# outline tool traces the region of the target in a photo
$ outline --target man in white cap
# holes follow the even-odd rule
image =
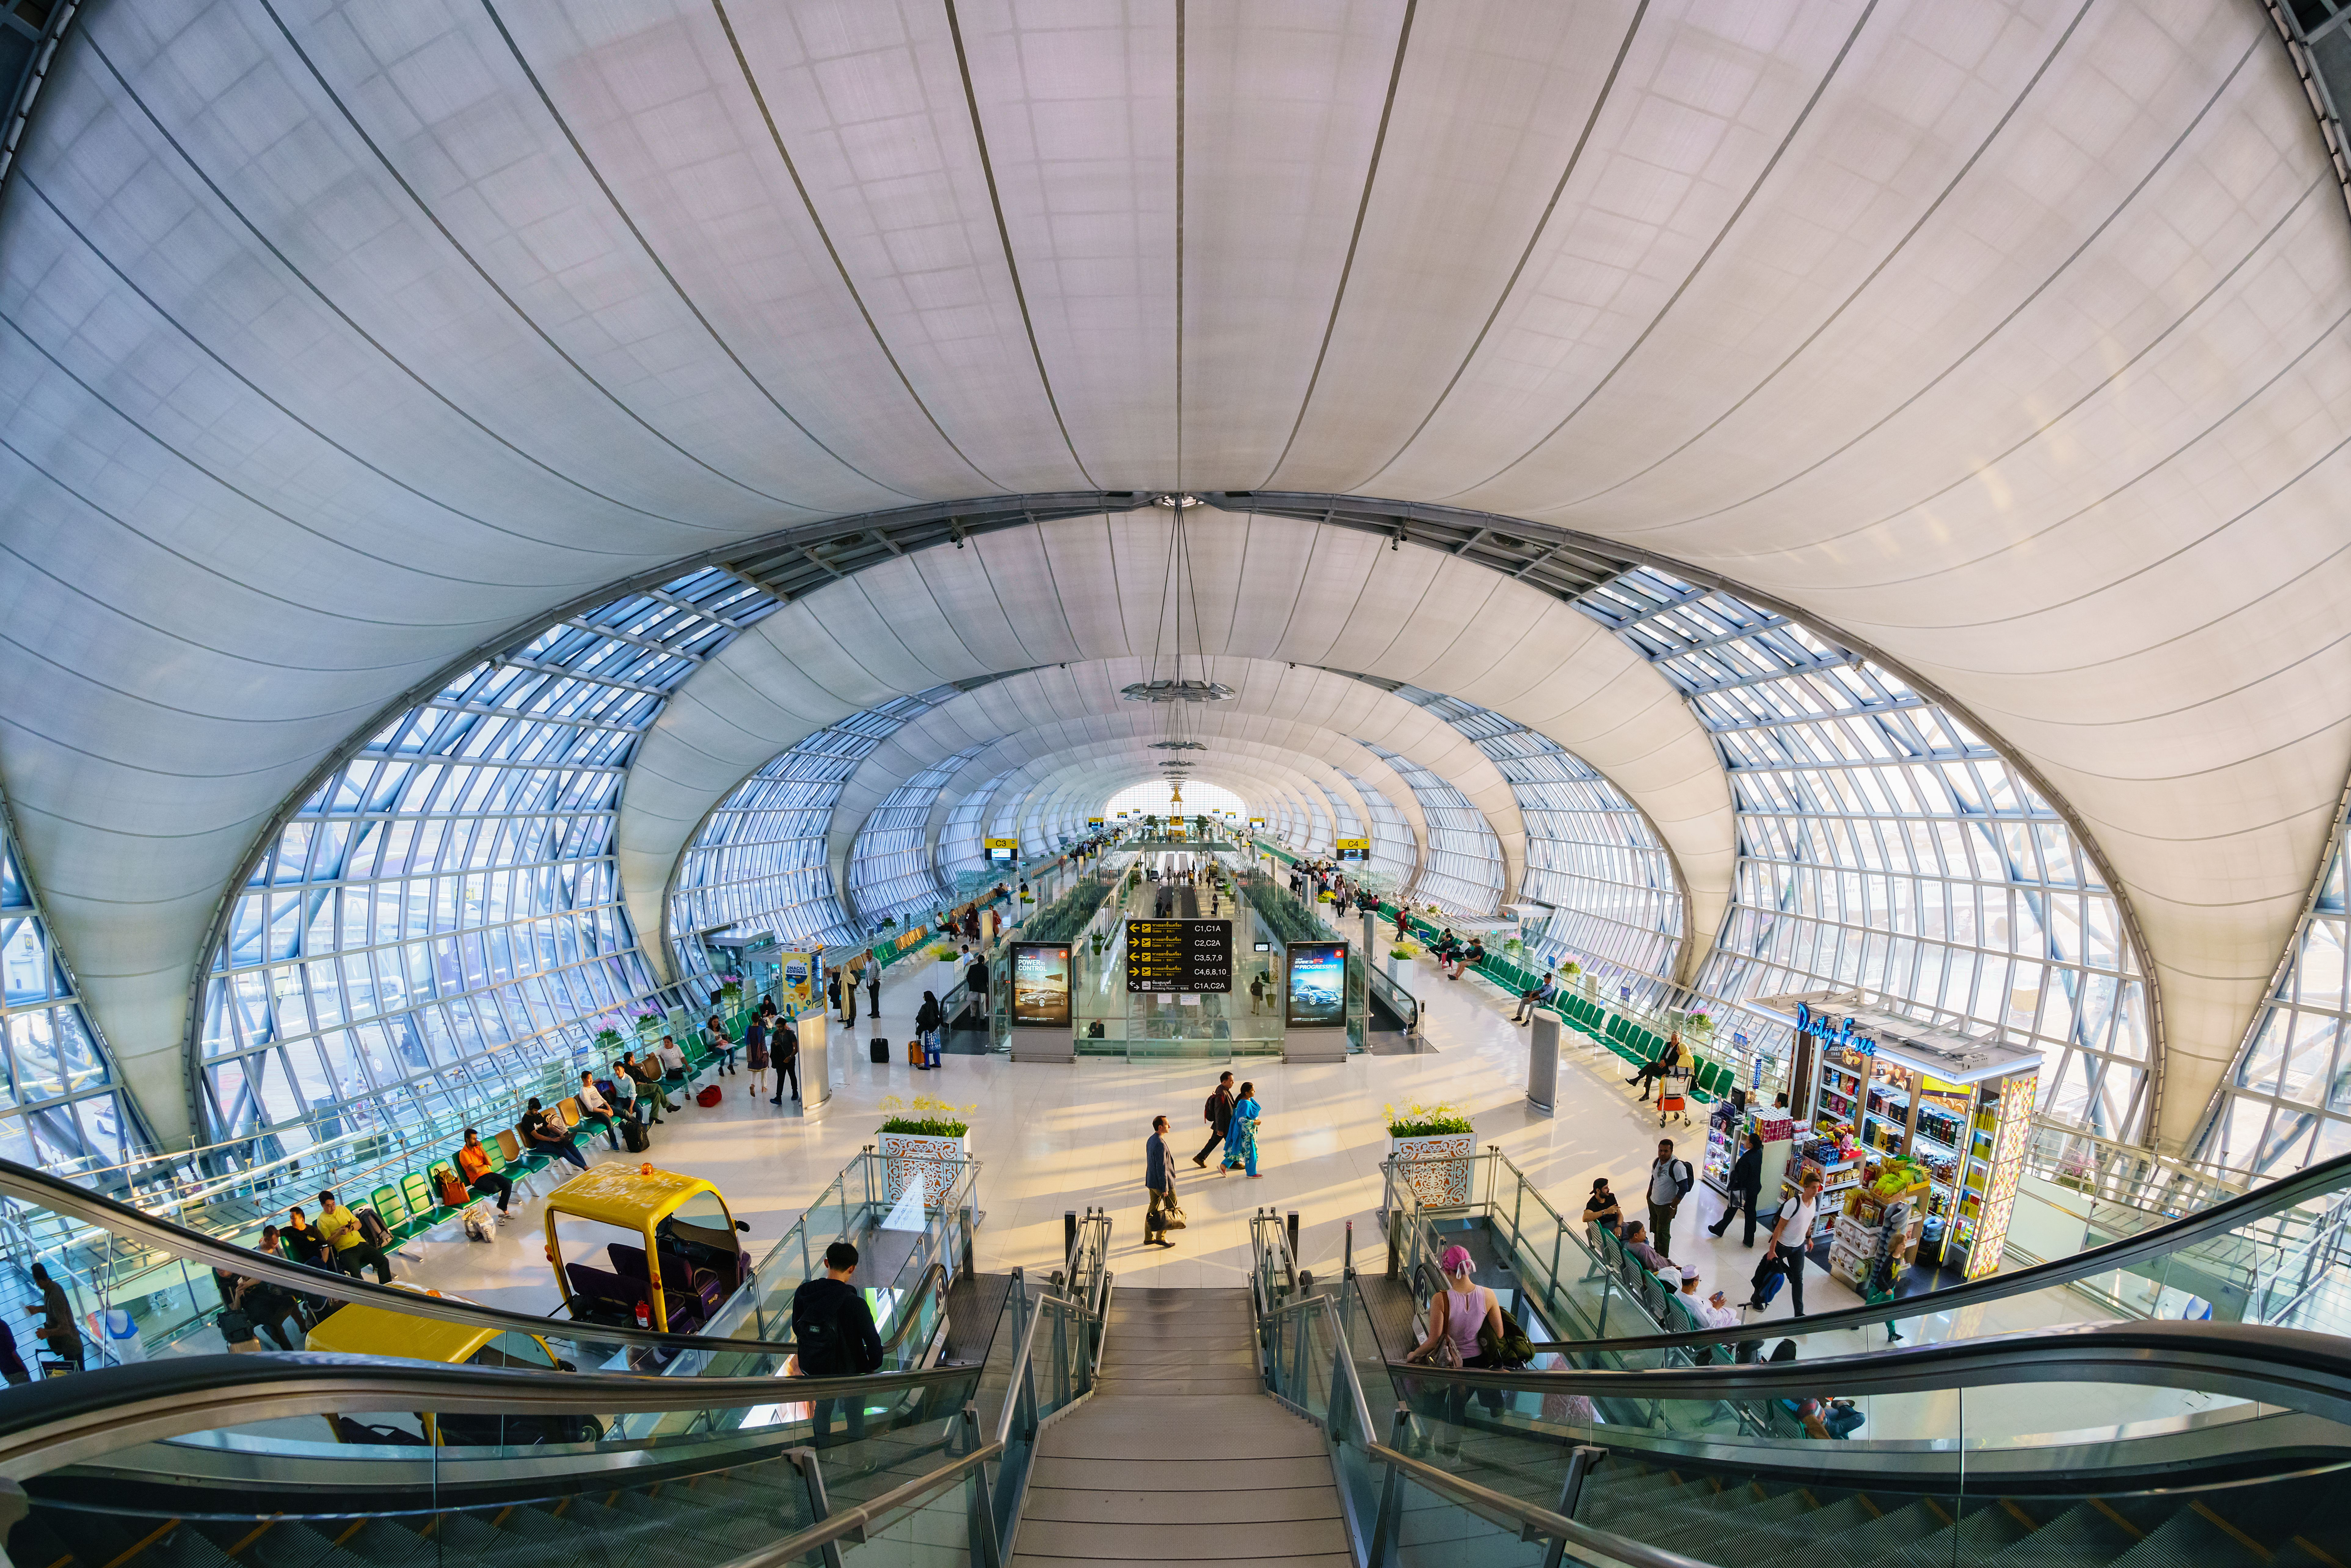
[[[1737,1326],[1740,1321],[1738,1312],[1728,1304],[1725,1292],[1718,1290],[1701,1301],[1698,1291],[1700,1273],[1696,1265],[1683,1265],[1680,1273],[1680,1292],[1685,1305],[1702,1326],[1723,1327]]]

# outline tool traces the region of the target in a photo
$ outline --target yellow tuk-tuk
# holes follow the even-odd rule
[[[720,1192],[707,1181],[654,1168],[609,1161],[576,1176],[548,1197],[545,1207],[548,1252],[572,1320],[684,1333],[700,1333],[748,1277],[751,1262],[737,1238],[748,1226],[734,1220]]]
[[[306,1335],[307,1350],[393,1357],[456,1365],[516,1366],[542,1371],[573,1371],[538,1335],[407,1314],[364,1303],[348,1302],[320,1320]],[[351,1443],[463,1445],[586,1440],[596,1435],[594,1421],[586,1417],[503,1417],[494,1415],[416,1413],[417,1431],[378,1425],[339,1414],[326,1417],[339,1440]],[[395,1281],[394,1287],[459,1301],[465,1298]]]

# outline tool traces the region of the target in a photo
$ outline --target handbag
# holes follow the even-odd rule
[[[1455,1370],[1460,1368],[1461,1361],[1458,1345],[1449,1332],[1450,1290],[1439,1291],[1439,1299],[1445,1302],[1444,1316],[1436,1343],[1425,1353],[1417,1348],[1406,1357],[1407,1364],[1427,1365],[1439,1370]]]
[[[1522,1367],[1531,1361],[1534,1354],[1532,1343],[1522,1324],[1506,1314],[1502,1320],[1502,1329],[1499,1334],[1490,1327],[1480,1325],[1479,1343],[1482,1355],[1505,1366]]]

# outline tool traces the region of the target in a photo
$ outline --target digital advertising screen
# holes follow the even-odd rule
[[[1343,1027],[1345,1020],[1344,992],[1348,944],[1342,942],[1292,942],[1287,944],[1286,1024],[1290,1028]]]
[[[1012,1021],[1016,1026],[1067,1028],[1071,1026],[1071,947],[1067,944],[1015,944],[1012,952]]]

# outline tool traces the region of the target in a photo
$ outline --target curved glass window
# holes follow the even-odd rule
[[[707,963],[699,937],[724,931],[739,936],[769,934],[787,947],[858,946],[864,938],[841,903],[825,852],[833,811],[849,778],[866,757],[912,718],[958,694],[955,686],[942,686],[852,716],[808,737],[763,766],[715,808],[680,861],[669,908],[672,943],[687,967],[699,969]]]
[[[2061,814],[1987,743],[1896,675],[1796,622],[1642,567],[1584,594],[1578,603],[1656,664],[1714,737],[1738,809],[1739,852],[1727,920],[1695,988],[1752,1048],[1784,1053],[1787,1024],[1736,1004],[1745,998],[1857,985],[1922,1018],[2037,1043],[2044,1057],[2039,1092],[2043,1111],[2112,1138],[2132,1137],[2145,1114],[2148,1051],[2147,989],[2116,901]]]
[[[1179,810],[1185,815],[1233,813],[1245,821],[1249,813],[1245,801],[1229,789],[1206,780],[1186,780],[1183,785],[1186,800],[1181,809],[1171,805],[1172,789],[1164,779],[1125,787],[1113,794],[1101,813],[1114,823],[1118,811],[1165,817]]]
[[[987,743],[977,744],[914,775],[890,793],[871,811],[853,841],[849,864],[851,900],[861,919],[872,926],[888,916],[920,924],[935,913],[950,891],[933,873],[927,840],[929,816],[943,787]]]
[[[1686,906],[1669,853],[1640,810],[1610,781],[1552,741],[1490,710],[1405,685],[1395,694],[1437,714],[1489,758],[1510,784],[1524,820],[1526,867],[1519,896],[1556,910],[1533,954],[1547,963],[1571,956],[1600,978],[1611,994],[1652,1006],[1668,993],[1686,929]]]
[[[656,986],[622,906],[611,841],[625,766],[673,688],[776,601],[714,568],[561,622],[507,653],[471,667],[383,729],[300,803],[237,894],[204,993],[201,1105],[218,1138],[267,1133],[282,1154],[390,1120],[403,1125],[509,1098],[512,1081],[553,1059],[577,1060],[598,1030],[652,998]]]
[[[1414,832],[1406,820],[1384,793],[1357,776],[1342,770],[1342,774],[1362,797],[1369,818],[1368,835],[1373,841],[1368,865],[1374,872],[1392,877],[1397,889],[1407,884],[1416,863]]]
[[[2351,1150],[2351,1029],[2346,1026],[2346,997],[2351,991],[2351,870],[2346,869],[2346,837],[2351,835],[2351,818],[2338,818],[2317,895],[2297,927],[2286,964],[2249,1038],[2204,1144],[2203,1155],[2221,1168],[2250,1172],[2263,1180]]]
[[[1500,902],[1504,883],[1504,866],[1499,841],[1481,811],[1461,791],[1430,769],[1374,744],[1358,741],[1387,763],[1415,793],[1428,831],[1427,856],[1411,895],[1463,916],[1491,915]]]
[[[988,779],[951,807],[941,835],[940,861],[943,871],[962,885],[961,878],[983,875],[988,868],[982,841],[986,835],[985,824],[992,801],[1016,770],[1007,769]]]
[[[118,1092],[111,1060],[78,1002],[74,977],[50,935],[21,858],[4,802],[0,802],[0,1044],[5,1050],[0,1064],[0,1156],[68,1177],[106,1170],[110,1177],[92,1184],[118,1193],[130,1186],[118,1168],[150,1147]]]

